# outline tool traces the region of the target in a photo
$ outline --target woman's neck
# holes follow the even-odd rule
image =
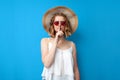
[[[59,37],[58,42],[58,44],[63,44],[65,42],[65,38],[63,37]]]
[[[65,41],[65,37],[59,37],[58,40],[58,44],[63,44]],[[53,40],[56,38],[51,38]]]

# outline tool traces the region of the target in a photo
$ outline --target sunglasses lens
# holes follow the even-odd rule
[[[59,25],[59,21],[55,21],[54,24],[54,25],[58,26]]]
[[[66,25],[66,22],[65,21],[61,21],[61,25],[64,26]]]

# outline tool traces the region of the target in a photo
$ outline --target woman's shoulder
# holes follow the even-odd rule
[[[48,42],[49,38],[42,38],[41,40],[41,44],[43,42]]]
[[[68,44],[72,45],[70,46],[75,46],[75,43],[73,41],[67,40],[66,40]]]

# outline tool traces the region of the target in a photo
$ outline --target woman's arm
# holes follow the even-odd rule
[[[43,38],[41,41],[41,49],[42,57],[42,61],[45,67],[49,68],[52,64],[54,61],[56,49],[58,43],[59,37],[60,36],[64,35],[63,34],[62,30],[61,32],[60,30],[60,28],[58,32],[57,32],[55,37],[52,42],[54,43],[52,43],[52,47],[49,51],[48,48],[48,44],[49,40],[47,38]]]
[[[75,44],[73,42],[72,44],[73,50],[73,54],[74,66],[74,72],[75,80],[80,80],[80,75],[77,63],[76,50]]]
[[[41,49],[42,57],[42,61],[45,67],[48,68],[50,67],[54,60],[55,54],[57,43],[57,39],[54,40],[52,46],[52,47],[49,51],[48,48],[48,42],[49,42],[48,38],[43,38],[41,41]]]

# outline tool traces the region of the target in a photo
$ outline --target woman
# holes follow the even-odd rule
[[[77,18],[73,12],[69,9],[65,7],[57,7],[48,11],[43,18],[43,24],[46,30],[50,35],[52,37],[48,38],[43,38],[41,41],[41,45],[42,61],[44,65],[44,67],[42,75],[42,79],[45,80],[80,80],[78,67],[76,57],[76,51],[75,44],[71,41],[66,40],[66,37],[70,36],[75,30],[77,26]]]

